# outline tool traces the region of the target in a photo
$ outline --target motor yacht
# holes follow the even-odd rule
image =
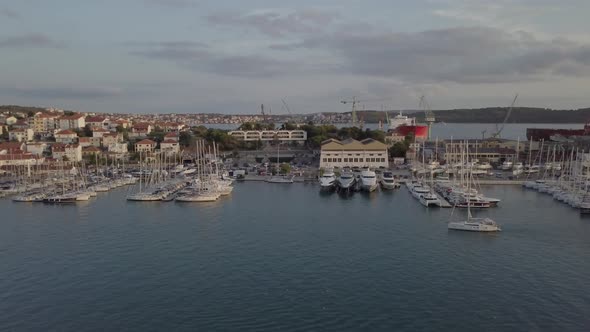
[[[361,188],[363,191],[372,192],[377,189],[377,184],[376,173],[367,168],[361,172]]]
[[[380,180],[381,187],[384,189],[390,189],[388,190],[394,189],[399,185],[396,183],[392,172],[388,171],[386,171],[382,173]]]
[[[320,190],[325,191],[331,191],[335,188],[337,179],[333,169],[326,169],[320,177],[319,179],[320,185]]]

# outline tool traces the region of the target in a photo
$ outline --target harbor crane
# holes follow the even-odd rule
[[[500,135],[506,124],[512,112],[518,97],[518,93],[517,93],[514,98],[510,106],[507,111],[505,116],[501,124],[496,124],[496,131],[489,137],[494,138],[500,138]]]
[[[356,112],[357,104],[365,102],[374,102],[388,100],[390,100],[386,98],[382,99],[364,100],[358,100],[354,95],[351,100],[341,100],[342,105],[343,104],[352,104],[352,111],[351,115],[352,119],[352,124],[353,126],[357,126],[358,122],[357,114]],[[362,123],[360,123],[360,127],[362,128]]]
[[[424,95],[423,94],[420,98],[419,104],[419,108],[423,109],[425,113],[425,122],[427,123],[428,129],[427,140],[430,140],[431,136],[431,131],[432,125],[435,121],[435,117],[434,112],[432,112],[431,108]]]

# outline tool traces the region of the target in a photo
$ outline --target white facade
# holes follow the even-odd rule
[[[370,139],[359,141],[351,139],[342,141],[332,139],[326,141],[322,144],[320,158],[320,168],[333,167],[371,167],[369,168],[389,167],[389,162],[387,146],[386,144]]]
[[[29,128],[30,129],[15,129],[9,132],[9,140],[13,141],[24,142],[32,141],[34,136],[33,130]]]
[[[128,145],[125,143],[114,143],[108,145],[108,152],[120,154],[124,154],[128,152]]]
[[[46,151],[47,149],[47,144],[45,143],[31,143],[26,145],[26,151],[36,156],[42,156],[45,150]]]
[[[163,151],[173,153],[179,153],[180,151],[180,147],[178,142],[173,140],[166,140],[160,143],[160,150]]]
[[[307,132],[303,130],[266,130],[258,131],[254,130],[250,131],[243,131],[240,130],[236,131],[231,131],[227,134],[240,140],[247,141],[274,141],[275,139],[279,141],[286,141],[305,142],[307,139]]]
[[[72,115],[70,116],[64,116],[60,118],[58,123],[59,125],[59,129],[63,130],[72,129],[79,129],[85,127],[85,120],[84,116],[80,115]]]
[[[80,145],[76,144],[74,145],[69,145],[65,147],[65,155],[68,159],[70,161],[81,161],[82,159],[82,148]]]

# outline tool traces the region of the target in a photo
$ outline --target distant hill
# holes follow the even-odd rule
[[[579,109],[575,110],[558,110],[538,108],[522,107],[516,107],[513,110],[507,122],[510,123],[585,123],[590,120],[590,108]],[[488,107],[490,108],[469,109],[433,110],[437,122],[458,123],[498,123],[502,122],[508,109],[507,107]],[[358,111],[358,117],[368,123],[375,123],[386,120],[384,112],[378,111]],[[410,110],[403,113],[411,116],[416,117],[418,122],[424,122],[424,111]],[[390,117],[395,116],[400,111],[388,111]]]

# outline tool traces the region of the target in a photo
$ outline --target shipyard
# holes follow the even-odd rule
[[[383,191],[397,191],[403,185],[420,204],[427,208],[493,208],[501,204],[501,198],[487,197],[481,185],[515,185],[552,195],[556,201],[568,204],[585,214],[590,212],[590,198],[586,187],[589,159],[585,146],[588,124],[581,129],[527,128],[525,133],[516,133],[517,138],[503,138],[502,133],[509,122],[518,94],[504,112],[501,122],[495,124],[486,137],[487,130],[482,131],[482,137],[464,137],[459,133],[441,138],[433,133],[433,127],[440,126],[424,95],[418,101],[422,123],[412,114],[381,112],[382,119],[370,129],[357,109],[360,102],[356,97],[341,103],[352,108],[347,122],[336,126],[329,124],[315,125],[296,115],[278,117],[285,123],[277,124],[261,104],[259,118],[252,116],[234,130],[211,129],[204,126],[191,126],[181,122],[150,121],[146,118],[136,123],[131,116],[106,117],[48,109],[27,115],[8,112],[2,117],[9,141],[0,144],[1,175],[0,195],[17,203],[73,204],[98,198],[98,194],[124,186],[128,192],[126,199],[131,202],[213,202],[230,195],[236,182],[260,181],[270,184],[304,183],[318,186],[319,191],[326,194],[353,195],[357,193],[371,194]]]
[[[144,0],[112,1],[0,1],[0,331],[214,331],[297,332],[400,331],[590,332],[590,94],[590,19],[590,1],[474,0],[320,1],[254,1]]]

